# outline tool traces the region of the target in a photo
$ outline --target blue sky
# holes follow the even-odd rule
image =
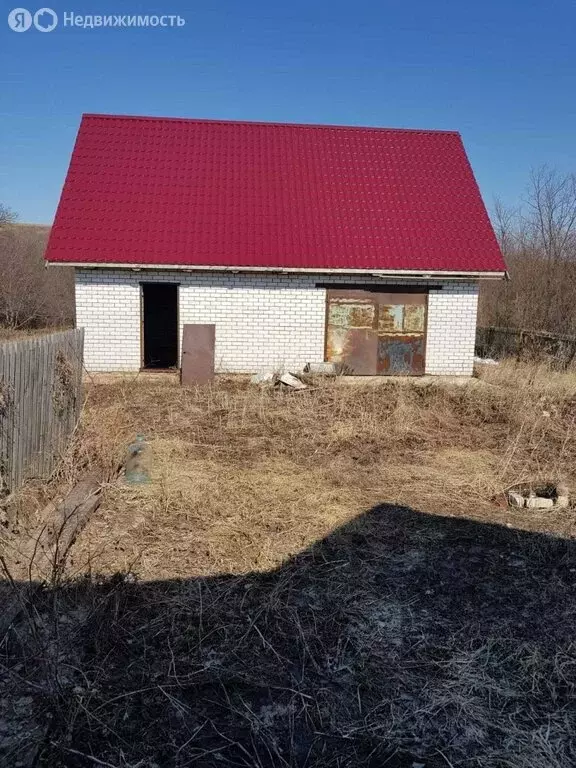
[[[194,4],[175,0],[104,2],[83,0],[62,4],[49,0],[62,21],[64,11],[79,14],[180,14],[187,22],[182,28],[82,29],[59,26],[50,33],[10,31],[7,22],[9,3],[0,22],[0,200],[18,212],[22,221],[50,223],[55,211],[81,113],[94,112],[452,129],[460,130],[488,207],[496,194],[509,204],[519,202],[530,168],[546,162],[564,171],[576,170],[576,2],[569,0],[524,1],[514,0],[427,0],[363,2],[216,0]]]

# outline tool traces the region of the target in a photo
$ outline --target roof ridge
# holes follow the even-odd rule
[[[222,119],[177,117],[165,116],[127,115],[102,113],[82,113],[82,119],[91,118],[151,121],[196,123],[205,124],[241,125],[273,127],[323,129],[388,132],[444,134],[460,136],[460,132],[455,130],[441,129],[415,128],[390,127],[311,123],[297,123],[273,121],[257,121]]]

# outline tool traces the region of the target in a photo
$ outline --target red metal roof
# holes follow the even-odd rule
[[[52,262],[357,270],[502,271],[506,268],[458,132],[91,115],[83,116],[45,258]]]

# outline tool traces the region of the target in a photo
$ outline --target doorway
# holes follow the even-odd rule
[[[164,369],[178,367],[178,284],[164,283],[141,283],[142,295],[142,359],[143,367],[149,369]]]
[[[425,370],[426,322],[427,298],[426,292],[408,292],[406,288],[397,290],[387,286],[385,290],[354,289],[328,289],[327,299],[326,360],[343,365],[346,372],[358,375],[423,375]]]

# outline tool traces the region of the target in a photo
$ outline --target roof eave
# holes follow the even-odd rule
[[[146,270],[164,270],[190,272],[231,272],[235,273],[248,272],[255,272],[287,274],[295,273],[316,274],[359,275],[384,278],[397,277],[424,279],[505,279],[508,273],[504,270],[496,271],[477,271],[471,270],[461,271],[439,270],[414,270],[392,269],[388,270],[366,269],[301,268],[296,267],[231,266],[164,264],[136,264],[101,262],[75,262],[53,261],[47,260],[48,265],[63,266],[88,269],[116,269],[137,271]]]

